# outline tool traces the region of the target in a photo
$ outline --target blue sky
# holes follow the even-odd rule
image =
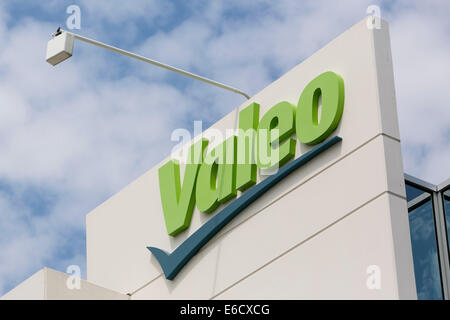
[[[103,0],[65,1],[1,1],[0,3],[0,152],[0,293],[4,293],[44,266],[63,271],[71,264],[80,265],[85,278],[85,214],[166,157],[175,143],[170,141],[170,133],[176,128],[192,129],[194,120],[203,120],[205,128],[242,103],[242,97],[79,42],[75,43],[74,57],[56,67],[49,66],[44,60],[46,43],[59,25],[65,27],[67,5],[78,4],[81,9],[81,34],[165,62],[237,87],[253,95],[367,15],[366,8],[372,4],[381,6],[381,16],[390,23],[398,108],[405,171],[433,183],[439,183],[450,177],[450,91],[448,85],[450,42],[450,3],[446,1],[358,1],[354,0],[340,1],[257,0],[253,1],[110,1]]]

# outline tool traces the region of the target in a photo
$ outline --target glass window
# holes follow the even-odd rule
[[[409,202],[412,200],[425,193],[427,194],[429,194],[421,190],[407,184],[406,185],[406,189],[407,201]]]
[[[445,215],[446,225],[447,231],[447,235],[448,247],[450,251],[450,189],[446,190],[448,191],[443,192],[444,209]]]
[[[409,217],[410,228],[413,256],[416,283],[418,299],[443,299],[440,270],[435,231],[435,225],[431,195],[407,184],[407,193]]]

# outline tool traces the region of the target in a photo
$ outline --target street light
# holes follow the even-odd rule
[[[49,40],[47,46],[46,61],[54,66],[67,59],[72,56],[74,44],[74,38],[103,48],[104,48],[138,60],[158,66],[169,70],[215,86],[242,95],[247,99],[251,99],[247,94],[240,90],[235,88],[218,82],[183,70],[133,53],[125,50],[102,43],[98,41],[81,36],[58,28],[56,32],[52,35],[52,39]]]

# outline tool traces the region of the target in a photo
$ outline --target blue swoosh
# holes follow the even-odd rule
[[[242,195],[223,209],[195,232],[170,254],[158,248],[152,247],[147,247],[159,262],[167,280],[173,280],[178,273],[191,258],[214,236],[236,216],[249,205],[256,200],[277,183],[294,171],[321,153],[342,140],[340,137],[336,136],[318,145],[303,155],[282,167],[277,173],[268,177],[247,191]]]

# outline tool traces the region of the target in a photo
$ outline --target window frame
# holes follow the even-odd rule
[[[413,210],[419,207],[429,200],[431,199],[434,221],[436,242],[438,254],[439,269],[441,278],[441,287],[444,300],[450,300],[450,255],[448,242],[448,238],[444,205],[444,198],[443,193],[450,189],[450,179],[439,185],[434,185],[404,173],[405,184],[430,194],[421,198],[420,196],[412,200],[407,203],[408,209],[408,214]]]

